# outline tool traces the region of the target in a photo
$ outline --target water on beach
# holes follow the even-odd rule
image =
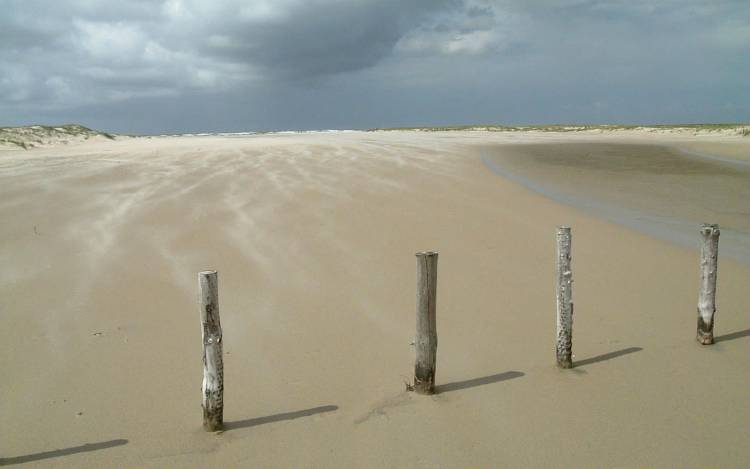
[[[632,144],[590,143],[545,144],[489,146],[482,150],[482,160],[493,171],[557,201],[568,204],[594,215],[688,247],[698,247],[698,226],[703,222],[718,223],[721,228],[721,255],[750,265],[750,163],[699,154],[665,146]]]

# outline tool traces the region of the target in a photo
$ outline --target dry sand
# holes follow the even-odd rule
[[[29,151],[7,151],[0,155],[0,296],[2,300],[0,410],[0,462],[8,464],[27,462],[41,466],[130,467],[652,467],[747,466],[750,462],[748,389],[750,385],[750,267],[720,257],[716,345],[702,348],[695,342],[698,252],[592,217],[497,176],[480,161],[481,145],[544,142],[657,142],[738,159],[750,154],[750,138],[608,134],[353,132],[232,137],[189,137],[138,139]],[[225,433],[202,432],[200,402],[201,359],[197,271],[218,269],[225,355]],[[415,251],[439,250],[437,396],[425,397],[404,392],[413,362]],[[554,232],[557,224],[572,224],[575,286],[574,353],[578,368],[559,371],[554,364]]]

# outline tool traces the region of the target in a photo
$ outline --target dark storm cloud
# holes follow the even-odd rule
[[[118,101],[134,97],[184,93],[191,90],[220,91],[264,80],[303,80],[371,67],[390,53],[401,36],[438,12],[459,8],[460,4],[453,0],[387,0],[383,1],[291,0],[262,1],[147,0],[119,3],[90,0],[48,2],[11,0],[6,7],[7,14],[0,18],[0,89],[8,95],[1,103],[25,101],[48,108],[72,106],[78,99],[83,105],[99,101]]]
[[[435,11],[450,10],[459,6],[457,2],[450,0],[383,0],[376,2],[300,2],[287,10],[278,12],[276,16],[270,12],[238,16],[217,27],[204,28],[207,38],[201,45],[201,52],[224,57],[234,61],[251,63],[263,67],[270,73],[298,79],[358,70],[372,66],[391,53],[395,45],[403,35],[431,17]]]
[[[75,120],[112,130],[151,132],[189,130],[352,127],[481,122],[711,121],[750,120],[750,90],[745,81],[750,72],[750,2],[743,0],[696,1],[526,0],[133,0],[124,3],[97,0],[5,0],[0,18],[0,125]]]

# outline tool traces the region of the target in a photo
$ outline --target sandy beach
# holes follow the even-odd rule
[[[750,229],[745,208],[750,137],[629,132],[520,133],[395,131],[135,138],[0,153],[0,295],[2,299],[0,410],[0,464],[59,467],[745,467],[750,461],[750,405],[750,265],[720,250],[715,345],[701,347],[695,340],[698,281],[698,219],[709,213],[741,235]],[[719,194],[725,206],[690,211],[703,192],[716,195],[710,184],[697,186],[673,217],[697,222],[685,225],[694,246],[657,236],[546,195],[492,170],[483,156],[488,151],[537,185],[617,205],[593,167],[574,158],[592,145],[634,148],[645,168],[652,148],[671,148],[669,168],[712,167],[738,185]],[[201,429],[201,347],[197,273],[208,268],[218,270],[225,357],[225,432],[208,434]],[[437,394],[429,397],[406,392],[414,361],[415,251],[439,250]],[[555,227],[564,223],[573,229],[574,370],[555,367]],[[543,156],[564,146],[573,187],[556,187]],[[622,204],[647,211],[666,189],[644,174],[640,198],[623,197]],[[675,187],[684,188],[692,172],[675,170],[668,173]],[[618,163],[603,161],[601,171],[611,174]],[[539,160],[519,158],[533,146]]]

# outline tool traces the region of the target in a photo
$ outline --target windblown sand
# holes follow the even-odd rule
[[[627,143],[675,145],[728,158],[750,156],[750,139],[617,134],[343,132],[235,137],[188,137],[137,139],[28,151],[7,151],[0,155],[0,295],[1,301],[0,464],[23,463],[60,467],[620,467],[742,467],[750,463],[750,267],[719,256],[717,344],[702,348],[695,340],[699,253],[587,215],[492,173],[479,158],[482,146],[527,143]],[[226,431],[215,435],[201,430],[200,388],[202,375],[197,272],[218,269],[224,341]],[[405,392],[412,374],[415,295],[415,251],[438,250],[438,394],[429,398]],[[577,368],[558,371],[554,358],[555,320],[554,272],[555,226],[572,225],[575,312],[573,347]]]

